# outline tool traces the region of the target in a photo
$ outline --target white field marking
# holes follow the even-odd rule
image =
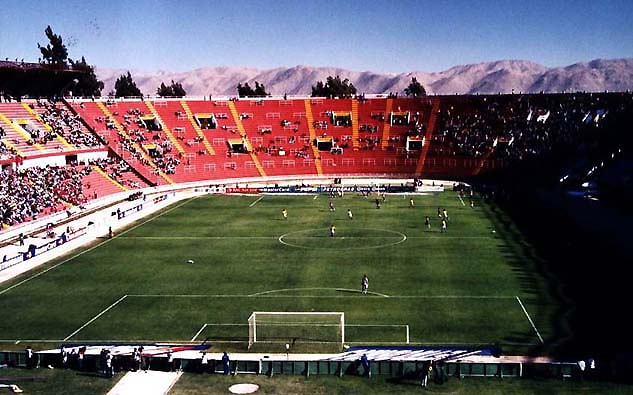
[[[94,317],[79,328],[62,340],[66,341],[78,333],[93,322],[99,318],[104,314],[114,307],[119,303],[125,299],[128,295],[126,294],[113,303]]]
[[[22,281],[0,291],[0,295],[5,293],[12,289],[46,273],[51,270],[82,255],[91,251],[123,235],[135,229],[140,226],[145,224],[177,208],[178,208],[192,200],[198,197],[193,197],[178,205],[153,217],[126,230],[122,232],[117,234],[112,238],[107,239],[103,241],[88,249],[82,251],[77,254],[62,261],[54,265],[23,280]]]
[[[255,201],[249,205],[249,207],[253,207],[256,204],[265,197],[263,195],[260,197]]]
[[[407,240],[407,236],[403,233],[395,231],[383,229],[374,229],[368,228],[365,230],[372,230],[390,233],[398,235],[401,239],[393,243],[384,244],[375,246],[348,247],[344,248],[348,250],[361,249],[373,249],[394,246],[402,243]],[[309,249],[322,249],[317,247],[303,246],[289,243],[284,241],[284,237],[294,234],[313,231],[324,231],[324,233],[329,232],[329,228],[323,228],[321,229],[309,229],[290,232],[279,236],[278,240],[280,243],[291,247]],[[369,237],[361,236],[348,236],[347,239],[357,238],[360,239],[365,239],[376,238],[383,239],[390,236],[373,236]],[[322,237],[308,236],[306,237],[297,237],[300,239],[304,239],[313,238],[317,239],[330,238],[328,237]],[[342,239],[344,237],[338,237]]]
[[[196,339],[202,331],[206,328],[208,324],[205,323],[193,337],[191,340],[192,342],[196,340]]]
[[[285,291],[298,290],[296,287],[295,289],[277,290],[264,291],[256,294],[127,294],[128,297],[168,298],[358,298],[357,296],[335,295],[283,295],[269,294],[272,292],[281,292]],[[493,295],[388,295],[372,292],[372,293],[386,298],[397,299],[515,299],[515,296]],[[317,290],[330,289],[345,291],[351,291],[358,294],[362,291],[354,290],[349,290],[341,288],[302,288],[305,290],[313,289]]]
[[[259,324],[269,326],[288,326],[299,327],[308,326],[312,327],[316,326],[323,327],[340,327],[340,323],[331,323],[297,322],[281,322],[261,321],[257,321]],[[409,325],[405,324],[351,324],[345,323],[345,327],[358,327],[362,328],[371,327],[376,327],[405,328]],[[251,325],[247,323],[242,324],[236,323],[229,323],[227,324],[204,324],[210,326],[240,326],[245,327]]]
[[[81,341],[86,344],[93,343],[93,344],[106,343],[128,343],[132,344],[145,343],[162,343],[183,344],[194,343],[190,341],[181,339],[167,339],[163,340],[151,339],[92,339]],[[464,345],[483,344],[490,343],[490,339],[484,341],[462,342],[453,342],[449,341],[441,342],[410,342],[408,346],[424,346],[437,345],[448,346],[455,345],[457,346]],[[16,341],[34,343],[32,342],[47,343],[53,343],[58,344],[63,342],[63,340],[57,339],[0,339],[0,343],[15,343]],[[405,344],[405,342],[384,342],[346,341],[346,343],[353,344],[366,344],[370,345],[377,344]],[[537,343],[506,342],[499,342],[499,344],[506,345],[535,346],[540,344]],[[220,343],[247,343],[243,340],[224,340]],[[275,343],[275,341],[261,341],[261,343]],[[325,344],[333,342],[317,342],[313,341],[313,343],[321,343]],[[281,344],[288,342],[285,340],[277,342]],[[249,324],[236,324],[246,326]]]
[[[276,239],[278,236],[126,236],[125,239],[134,239],[157,240],[194,240],[201,239],[199,240],[210,239],[272,239]]]
[[[461,202],[462,205],[465,206],[466,206],[465,203],[462,198],[458,193],[457,195],[458,197]]]
[[[311,287],[313,288],[296,288],[278,289],[266,291],[261,292],[249,295],[250,296],[262,296],[274,293],[293,291],[321,290],[331,290],[340,292],[344,292],[361,293],[361,291],[353,289],[339,288]],[[391,296],[381,293],[368,291],[368,294],[370,294],[387,298]],[[319,297],[316,295],[311,295],[315,296]]]
[[[209,239],[219,240],[226,239],[278,239],[278,236],[126,236],[120,238],[129,239],[165,240],[194,240],[198,239],[202,240]],[[405,234],[406,239],[497,239],[492,236],[406,236]],[[401,236],[347,236],[340,239],[373,239],[395,237],[403,237]],[[320,239],[329,238],[329,236],[300,236],[296,239]],[[289,234],[285,234],[281,236],[286,236]]]
[[[542,345],[543,343],[544,345],[544,341],[541,335],[536,327],[534,323],[523,304],[520,299],[519,296],[516,296],[516,299],[520,305],[529,322],[534,330]]]

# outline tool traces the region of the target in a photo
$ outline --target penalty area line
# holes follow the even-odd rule
[[[535,325],[533,321],[523,304],[518,295],[516,298],[528,320],[536,334],[541,344],[544,344],[544,341],[541,335]]]
[[[249,205],[249,207],[253,207],[255,205],[265,197],[263,195],[260,197],[255,201]]]
[[[113,303],[98,314],[79,328],[62,340],[66,341],[71,338],[82,330],[93,322],[95,321],[107,312],[118,304],[125,299],[128,295],[126,294]]]

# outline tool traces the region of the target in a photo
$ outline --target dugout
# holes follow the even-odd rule
[[[198,126],[202,129],[208,129],[206,130],[216,129],[218,125],[215,115],[211,113],[197,113],[193,115]]]
[[[227,144],[229,148],[232,153],[247,153],[249,152],[248,147],[248,145],[245,139],[227,139]]]
[[[141,124],[145,127],[146,130],[151,131],[160,131],[162,130],[162,126],[155,116],[154,116],[148,115],[150,116],[141,116],[140,119]]]
[[[315,142],[316,146],[319,151],[331,151],[331,150],[333,146],[333,138],[331,137],[316,137]]]
[[[348,127],[352,125],[352,116],[351,112],[332,112],[331,119],[332,124],[335,126],[339,126]]]
[[[389,121],[390,125],[394,125],[399,126],[408,125],[410,121],[410,112],[406,111],[407,112],[391,112],[389,116]]]
[[[406,150],[409,151],[417,151],[421,150],[424,144],[424,138],[419,136],[407,136],[406,145]]]

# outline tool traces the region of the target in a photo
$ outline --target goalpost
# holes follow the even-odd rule
[[[328,343],[326,342],[345,344],[345,317],[343,312],[253,312],[248,319],[249,335],[249,341],[248,348],[250,349],[254,343],[261,342],[273,343],[278,342],[286,343],[292,341]]]

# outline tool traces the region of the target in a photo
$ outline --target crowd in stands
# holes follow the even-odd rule
[[[61,106],[58,106],[55,102],[38,100],[36,104],[38,109],[42,110],[41,119],[52,128],[47,134],[50,134],[52,140],[56,135],[60,135],[69,143],[78,148],[101,146],[101,143],[97,137],[84,128],[79,115],[75,115],[69,110]]]
[[[2,126],[0,126],[0,161],[3,160],[8,159],[12,159],[17,153],[14,148],[10,147],[11,146],[6,145],[4,141],[2,141],[6,136],[6,132]]]
[[[90,161],[90,165],[96,165],[110,177],[115,180],[120,184],[129,188],[134,189],[144,187],[140,183],[125,178],[125,173],[132,172],[132,169],[128,163],[119,160],[113,157],[107,157],[109,158],[98,159]]]
[[[67,204],[79,206],[87,201],[98,197],[97,191],[89,184],[82,184],[83,178],[92,172],[91,165],[95,165],[121,184],[131,189],[140,188],[144,186],[135,181],[129,181],[124,174],[132,170],[128,164],[113,157],[91,160],[89,165],[77,164],[62,166],[32,167],[15,170],[8,168],[0,173],[0,191],[10,191],[10,193],[0,193],[0,230],[5,226],[13,226],[36,218],[40,215],[53,213],[65,209]]]
[[[52,212],[64,209],[64,201],[77,206],[85,201],[82,191],[81,181],[83,176],[89,173],[90,168],[85,166],[67,166],[63,167],[47,166],[21,169],[14,171],[10,169],[0,172],[0,190],[12,192],[0,194],[0,229],[6,225],[11,226],[33,219],[45,212]]]
[[[614,113],[632,110],[631,95],[617,96],[608,96],[597,94],[574,94],[570,95],[541,95],[537,96],[511,95],[472,97],[444,107],[440,112],[438,133],[433,136],[433,154],[448,156],[461,156],[477,158],[497,158],[516,161],[538,156],[565,145],[576,145],[582,142],[586,133],[592,133],[601,128],[604,120]]]
[[[162,171],[167,174],[175,174],[176,169],[182,160],[172,154],[173,147],[171,141],[159,130],[148,130],[145,124],[141,118],[144,114],[143,111],[137,108],[130,108],[123,116],[123,122],[121,123],[124,133],[119,132],[119,142],[122,148],[132,154],[132,156],[144,165],[149,165],[149,162],[143,155],[137,146],[147,144],[152,144],[153,148],[148,150],[149,155],[157,169],[155,172],[157,174]],[[97,122],[105,123],[108,129],[116,129],[116,125],[113,119],[102,117],[96,117]],[[111,113],[115,116],[120,115],[116,110]]]

